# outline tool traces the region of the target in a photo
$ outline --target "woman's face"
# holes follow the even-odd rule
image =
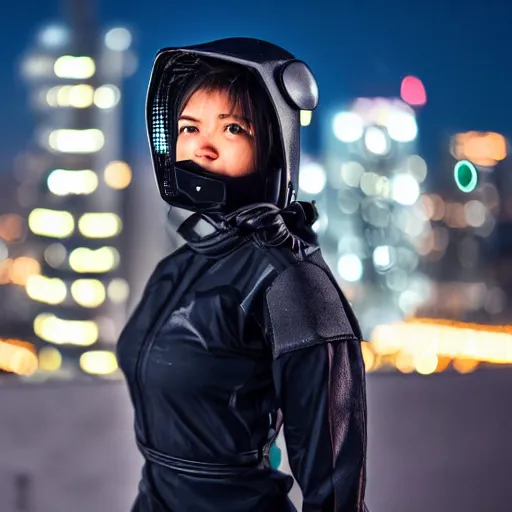
[[[200,89],[193,94],[186,104],[181,115],[178,120],[178,136],[176,150],[177,161],[192,160],[208,171],[233,177],[243,176],[254,171],[255,151],[255,143],[252,123],[247,119],[243,119],[240,111],[233,108],[232,102],[225,91],[206,91]]]

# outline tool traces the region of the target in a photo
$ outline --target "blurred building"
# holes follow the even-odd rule
[[[323,119],[323,161],[304,161],[300,177],[300,193],[302,198],[317,201],[320,212],[317,228],[326,259],[337,275],[343,288],[358,314],[364,333],[368,334],[375,325],[392,321],[410,313],[428,290],[429,281],[418,269],[419,261],[418,248],[427,232],[429,223],[418,200],[427,174],[426,162],[416,152],[415,143],[418,131],[415,110],[404,101],[394,98],[358,98],[343,110]]]
[[[21,71],[27,83],[31,105],[37,122],[30,149],[17,161],[18,199],[26,211],[31,251],[40,267],[25,283],[26,294],[32,299],[32,318],[30,324],[39,353],[40,377],[56,376],[73,377],[89,374],[114,375],[117,367],[113,348],[126,317],[129,294],[128,274],[129,267],[124,259],[128,239],[125,220],[132,198],[129,193],[133,170],[123,158],[124,151],[122,130],[123,80],[135,70],[135,57],[131,50],[132,35],[125,27],[116,27],[103,31],[96,24],[90,3],[83,1],[67,2],[66,23],[45,26],[22,59]]]
[[[13,173],[4,170],[0,172],[0,303],[0,339],[30,339],[33,332],[29,321],[31,314],[31,302],[26,295],[25,286],[29,275],[40,273],[40,265],[27,242],[27,224],[23,214],[23,210],[13,192],[17,184]]]
[[[420,202],[429,224],[419,249],[421,269],[430,277],[429,291],[413,312],[413,318],[379,325],[372,331],[371,344],[365,345],[364,349],[371,369],[395,367],[405,373],[415,372],[429,374],[454,369],[461,373],[471,372],[482,366],[494,368],[512,364],[512,325],[510,257],[506,235],[510,221],[508,204],[511,187],[506,139],[500,134],[473,131],[454,135],[450,145],[447,140],[445,157],[436,171],[438,177],[427,192],[421,195]]]
[[[422,312],[429,316],[490,324],[510,323],[510,315],[507,311],[507,292],[502,285],[506,274],[500,268],[504,256],[503,245],[508,217],[506,205],[510,187],[510,177],[506,171],[506,142],[503,136],[491,132],[471,132],[455,134],[439,171],[439,179],[422,198],[423,204],[432,226],[425,248],[424,266],[436,282],[429,301],[423,305]]]

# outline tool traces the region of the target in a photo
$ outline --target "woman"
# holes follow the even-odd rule
[[[148,133],[159,191],[172,208],[191,213],[178,230],[188,243],[161,261],[148,282],[141,301],[121,335],[118,346],[119,362],[126,376],[135,411],[136,440],[145,459],[139,491],[133,510],[143,512],[276,512],[295,510],[287,496],[293,478],[269,467],[269,451],[282,423],[291,467],[303,494],[303,511],[354,512],[365,511],[366,409],[364,366],[360,348],[361,334],[356,320],[321,255],[312,226],[318,216],[313,204],[294,201],[298,183],[300,110],[314,110],[318,97],[315,80],[308,67],[278,46],[254,39],[229,39],[192,47],[162,50],[156,57],[148,93]]]

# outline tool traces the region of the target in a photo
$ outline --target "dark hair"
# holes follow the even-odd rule
[[[274,109],[269,97],[255,74],[243,67],[213,59],[200,58],[200,67],[195,71],[183,90],[177,105],[177,119],[181,115],[188,101],[194,93],[200,90],[211,92],[226,92],[232,103],[233,110],[239,110],[242,116],[251,120],[254,132],[255,146],[255,158],[254,167],[256,171],[264,173],[282,166],[282,154],[280,150],[281,144],[279,138],[275,136],[277,129],[276,125],[277,121]]]

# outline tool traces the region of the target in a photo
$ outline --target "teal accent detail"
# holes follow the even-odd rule
[[[269,452],[269,454],[270,464],[272,469],[277,470],[281,463],[282,459],[281,449],[277,446],[275,442],[271,445]]]

